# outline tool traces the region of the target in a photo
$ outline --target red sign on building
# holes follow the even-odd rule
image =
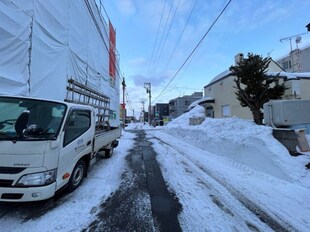
[[[116,33],[114,28],[111,22],[109,20],[109,40],[110,44],[109,49],[109,72],[110,76],[114,78],[115,80],[116,72],[116,37]]]

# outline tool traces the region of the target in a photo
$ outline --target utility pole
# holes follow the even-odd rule
[[[151,124],[151,83],[149,82],[145,83],[144,82],[144,87],[146,90],[146,91],[149,95],[149,100],[148,115],[148,122],[150,126]]]
[[[125,111],[126,113],[125,108],[125,90],[126,86],[124,76],[123,79],[122,84],[123,96],[122,111],[123,124],[123,128],[125,128]]]
[[[144,123],[145,122],[144,119],[145,112],[144,107],[145,100],[143,99],[141,99],[142,109],[142,122]]]

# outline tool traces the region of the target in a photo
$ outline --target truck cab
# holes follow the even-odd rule
[[[93,107],[69,103],[21,97],[0,96],[0,201],[36,201],[46,199],[52,197],[56,191],[67,185],[71,192],[78,187],[86,173],[91,161],[95,156],[98,151],[94,151],[96,135],[96,121],[95,110]],[[115,139],[114,136],[110,141],[97,145],[98,149],[111,144]]]

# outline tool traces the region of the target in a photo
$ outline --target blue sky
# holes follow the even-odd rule
[[[280,42],[280,39],[304,33],[300,46],[306,46],[310,44],[310,35],[305,27],[310,21],[309,13],[310,5],[310,0],[232,0],[222,15],[190,59],[176,76],[175,75],[185,61],[222,10],[229,0],[115,0],[106,0],[102,2],[116,30],[116,38],[117,48],[120,55],[120,61],[121,71],[125,77],[129,99],[127,106],[128,115],[132,115],[133,108],[137,117],[140,113],[143,99],[147,100],[148,96],[144,88],[144,82],[151,82],[152,90],[152,105],[156,103],[168,103],[170,99],[191,94],[196,91],[203,91],[203,87],[209,83],[212,78],[224,71],[234,64],[234,56],[240,52],[246,54],[250,52],[264,56],[270,55],[274,60],[285,55],[290,51],[290,40]],[[296,48],[295,38],[292,38],[292,47]],[[173,76],[175,77],[170,85],[166,87]]]

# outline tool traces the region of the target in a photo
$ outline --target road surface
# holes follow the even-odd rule
[[[296,231],[293,227],[272,216],[258,205],[250,200],[240,191],[229,185],[222,179],[210,172],[198,163],[191,159],[190,154],[186,154],[179,147],[152,135],[149,131],[147,136],[145,130],[133,130],[129,132],[136,134],[134,145],[126,157],[128,167],[122,175],[122,179],[120,187],[106,199],[99,204],[93,206],[93,219],[82,228],[72,228],[73,231],[183,231],[200,231],[221,230],[242,231]],[[0,203],[0,226],[2,220],[13,219],[13,223],[19,223],[21,232],[23,230],[23,224],[32,220],[44,220],[43,216],[51,211],[57,211],[65,203],[71,200],[71,194],[63,193],[49,200],[29,203]],[[168,154],[167,159],[179,156],[180,166],[184,171],[184,180],[182,192],[175,193],[164,178],[162,171],[163,167],[158,165],[157,158],[158,154],[154,150],[152,146],[155,142],[160,148]],[[205,198],[202,202],[205,206],[207,214],[197,212],[194,205],[182,203],[177,196],[191,192],[188,196],[188,202],[195,197],[195,191],[202,191]],[[215,217],[213,222],[205,219],[210,215]],[[11,228],[1,228],[1,231],[11,231]],[[229,218],[233,224],[226,223],[225,218]],[[196,212],[188,217],[187,211]],[[214,211],[219,211],[222,213],[213,215]],[[201,227],[197,226],[203,221]],[[186,182],[191,183],[186,186]]]

